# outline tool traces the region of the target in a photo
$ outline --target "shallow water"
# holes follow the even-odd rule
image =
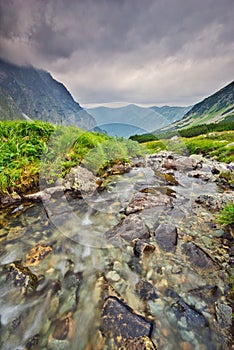
[[[152,240],[156,250],[153,254],[139,258],[134,255],[132,244],[120,239],[108,240],[105,234],[118,224],[124,216],[124,210],[139,190],[146,187],[163,186],[150,168],[135,168],[129,173],[108,178],[105,188],[97,194],[80,199],[63,196],[44,203],[21,207],[13,213],[15,208],[9,208],[2,211],[1,218],[2,227],[0,231],[1,244],[0,253],[0,313],[1,317],[0,340],[1,348],[5,350],[22,349],[112,349],[112,344],[103,342],[98,331],[100,326],[103,301],[101,281],[105,278],[129,307],[155,324],[151,337],[154,343],[162,350],[187,349],[205,350],[210,349],[225,349],[224,343],[225,335],[216,328],[215,317],[215,303],[225,302],[225,289],[228,272],[228,257],[220,239],[212,237],[213,214],[197,206],[193,201],[198,195],[218,191],[215,184],[188,177],[182,173],[176,172],[175,177],[179,182],[179,186],[168,186],[177,193],[172,206],[158,206],[140,211],[139,215],[152,232],[158,224],[167,222],[177,226],[178,238],[176,252],[165,252]],[[26,266],[26,254],[38,243],[53,247],[52,251],[36,265],[27,266],[37,278],[37,286],[25,286],[25,281],[17,283],[11,273],[12,269],[11,264],[18,261],[21,266]],[[212,271],[200,271],[190,264],[183,251],[183,243],[194,241],[208,252],[214,251],[213,260],[220,264]],[[149,282],[156,290],[157,298],[142,300],[137,292],[137,284],[143,280]],[[211,295],[204,299],[204,293],[200,296],[194,290],[214,286],[221,292],[220,300]],[[65,335],[59,333],[66,323],[70,324],[64,331]],[[190,306],[184,315],[180,309],[185,307]]]

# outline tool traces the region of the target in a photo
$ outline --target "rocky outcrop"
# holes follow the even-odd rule
[[[93,128],[96,124],[95,119],[91,116],[74,100],[69,92],[62,83],[57,82],[49,73],[29,66],[17,66],[4,61],[0,59],[0,84],[1,118],[7,120],[16,120],[20,119],[39,120],[52,123],[58,125],[74,125],[81,128],[89,130]]]

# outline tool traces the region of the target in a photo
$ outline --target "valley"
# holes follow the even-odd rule
[[[173,350],[177,348],[183,350],[229,350],[233,345],[234,277],[234,198],[234,155],[233,82],[192,107],[167,106],[146,108],[131,104],[120,108],[107,108],[101,107],[86,111],[72,97],[64,85],[55,81],[49,73],[29,67],[15,67],[0,61],[0,206],[0,282],[0,347],[6,350],[19,349],[42,350],[69,349],[80,350]]]

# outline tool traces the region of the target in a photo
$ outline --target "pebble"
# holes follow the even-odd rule
[[[107,279],[109,279],[113,281],[114,282],[118,282],[120,279],[120,277],[117,272],[113,271],[109,271],[106,275]]]

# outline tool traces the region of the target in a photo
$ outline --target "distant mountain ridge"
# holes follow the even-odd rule
[[[95,125],[95,119],[91,116],[76,102],[63,84],[57,81],[46,71],[27,66],[19,66],[0,60],[0,120],[35,119],[52,123],[58,125],[74,125],[86,129],[92,129]]]
[[[140,134],[146,132],[150,132],[156,129],[159,129],[166,126],[170,124],[170,120],[160,113],[152,109],[148,108],[141,107],[133,104],[128,105],[123,107],[115,108],[104,107],[102,106],[94,108],[87,109],[88,113],[92,115],[96,120],[100,128],[104,130],[109,134],[113,136],[115,134],[118,136],[128,137],[134,134]],[[179,114],[178,109],[177,111],[177,117]],[[176,118],[174,112],[173,118]]]
[[[149,108],[159,113],[165,117],[170,123],[172,123],[183,118],[184,115],[190,110],[191,110],[192,106],[181,107],[179,106],[168,106],[166,105],[161,107],[153,106]]]

